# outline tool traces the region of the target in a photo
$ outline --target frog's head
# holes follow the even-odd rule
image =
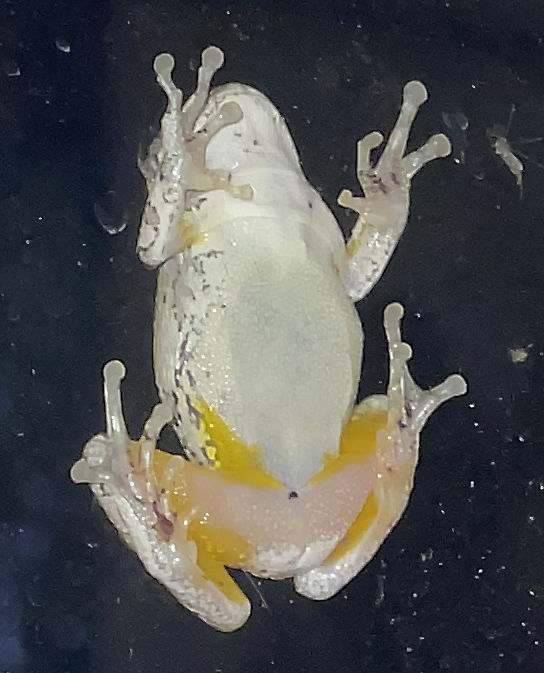
[[[197,130],[197,122],[208,102],[212,77],[223,64],[224,56],[219,48],[211,46],[203,51],[197,77],[197,86],[195,91],[182,106],[183,92],[173,84],[172,73],[175,63],[174,58],[168,53],[159,54],[155,59],[154,65],[157,81],[168,97],[167,108],[162,118],[160,132],[150,146],[147,158],[138,165],[146,181],[148,194],[138,237],[137,250],[141,261],[148,266],[155,267],[182,251],[190,242],[184,229],[183,216],[188,207],[188,198],[196,192],[229,187],[229,175],[224,171],[208,170],[205,165],[205,153],[208,142],[220,129],[241,119],[242,111],[236,103],[228,103],[207,114],[204,126]]]

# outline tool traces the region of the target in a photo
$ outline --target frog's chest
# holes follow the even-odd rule
[[[204,243],[165,263],[159,278],[155,328],[155,365],[157,380],[162,399],[175,399],[175,428],[189,455],[205,461],[210,455],[202,424],[203,409],[212,409],[238,439],[248,446],[258,446],[267,472],[289,486],[298,486],[320,468],[323,454],[336,452],[342,426],[351,408],[359,374],[362,342],[360,324],[332,264],[305,243],[302,225],[264,218],[236,220],[211,233]]]

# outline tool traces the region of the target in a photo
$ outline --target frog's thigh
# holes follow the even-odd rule
[[[202,524],[202,516],[194,487],[194,479],[200,477],[208,488],[217,478],[216,473],[202,468],[186,461],[182,458],[157,450],[154,457],[154,469],[160,492],[164,494],[163,500],[159,501],[160,513],[167,513],[164,521],[158,513],[158,526],[162,531],[167,546],[171,554],[167,573],[160,569],[158,575],[148,568],[149,572],[167,587],[177,600],[207,623],[220,631],[233,631],[244,624],[250,613],[250,602],[226,570],[225,563],[238,567],[238,562],[248,550],[240,536],[217,527]]]
[[[400,326],[403,310],[400,304],[391,304],[384,310],[384,325],[388,343],[390,366],[387,394],[368,397],[356,407],[353,419],[346,427],[355,426],[358,418],[362,420],[363,428],[370,414],[381,413],[386,419],[384,427],[376,432],[377,472],[375,486],[358,516],[336,548],[321,566],[295,577],[295,588],[300,593],[314,599],[327,599],[339,591],[368,563],[404,512],[413,486],[413,479],[418,460],[419,434],[430,415],[444,402],[454,397],[465,394],[467,385],[460,375],[451,375],[440,384],[429,390],[422,390],[411,377],[407,363],[411,356],[411,349],[402,339]],[[361,435],[356,431],[350,439],[355,451]]]
[[[182,522],[176,522],[171,535],[172,526],[156,506],[144,507],[139,511],[117,492],[111,504],[119,511],[122,523],[118,528],[140,559],[147,572],[167,588],[177,601],[205,622],[219,631],[228,632],[238,629],[247,621],[251,610],[249,601],[229,575],[223,566],[204,550],[187,537],[187,529]],[[156,510],[157,521],[151,521],[149,509]],[[102,499],[101,504],[107,512],[107,505]]]
[[[168,407],[162,404],[157,405],[146,425],[143,437],[139,442],[130,441],[123,415],[120,388],[126,370],[120,361],[112,361],[104,367],[104,389],[106,420],[106,432],[92,438],[86,445],[82,457],[71,469],[72,479],[77,483],[88,483],[108,517],[131,548],[138,556],[148,573],[166,587],[181,604],[198,615],[202,620],[221,631],[232,631],[243,625],[250,614],[250,603],[230,577],[223,565],[208,555],[203,545],[199,547],[189,538],[186,517],[172,517],[168,502],[163,496],[170,475],[178,474],[187,463],[183,459],[154,449],[154,441],[170,417]],[[133,469],[142,462],[141,469]]]
[[[406,508],[412,486],[413,476],[418,456],[414,454],[401,468],[394,470],[378,479],[375,487],[368,497],[361,511],[344,537],[322,565],[299,575],[294,578],[295,588],[297,592],[315,600],[324,600],[333,596],[352,580],[373,557]]]
[[[159,566],[156,575],[144,561],[146,568],[159,582],[163,583],[178,601],[188,609],[197,614],[203,621],[220,631],[229,632],[239,628],[248,620],[251,610],[249,601],[228,574],[224,567],[211,557],[201,552],[194,543],[185,540],[180,543],[176,542],[177,558],[174,566],[166,569]]]

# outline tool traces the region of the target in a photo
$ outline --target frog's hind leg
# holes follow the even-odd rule
[[[108,496],[108,482],[113,479],[117,485],[117,490],[129,498],[131,494],[129,476],[133,470],[128,456],[137,451],[137,443],[129,439],[123,414],[120,392],[120,383],[125,375],[124,365],[119,361],[109,361],[104,368],[104,392],[106,424],[106,433],[95,436],[85,444],[82,458],[75,463],[71,470],[71,478],[76,483],[88,483],[111,521],[115,524],[129,546],[132,546],[129,529],[124,523],[122,514],[114,498]]]
[[[422,82],[412,81],[405,85],[402,105],[398,118],[379,160],[375,167],[371,164],[371,152],[383,142],[382,134],[374,130],[357,143],[357,176],[365,197],[356,197],[347,189],[343,190],[338,197],[338,204],[357,212],[358,219],[348,242],[346,251],[349,259],[348,272],[345,283],[348,294],[355,302],[367,294],[382,274],[404,229],[408,215],[411,177],[427,163],[436,158],[447,156],[451,150],[450,142],[444,134],[434,135],[419,149],[407,155],[405,151],[410,129],[419,108],[427,99],[427,92]]]
[[[466,393],[466,383],[460,375],[449,376],[444,382],[428,391],[419,388],[409,373],[407,363],[411,356],[411,348],[401,340],[400,325],[403,310],[401,304],[391,304],[384,311],[384,324],[388,343],[390,370],[387,395],[376,395],[366,399],[355,409],[355,416],[363,420],[368,415],[383,414],[384,421],[382,429],[378,431],[375,448],[378,460],[376,484],[361,511],[342,540],[321,566],[295,577],[295,588],[299,593],[317,600],[327,599],[343,588],[372,558],[385,538],[401,517],[407,505],[418,459],[419,435],[426,421],[435,409],[447,400]]]
[[[189,535],[188,526],[191,520],[191,512],[179,517],[171,510],[172,496],[171,484],[182,476],[186,462],[179,456],[171,456],[155,449],[156,440],[165,423],[171,421],[171,413],[166,405],[160,404],[155,407],[146,424],[141,440],[136,442],[129,439],[122,411],[120,384],[126,372],[122,362],[112,361],[103,368],[106,421],[106,432],[93,437],[85,446],[82,458],[72,467],[71,476],[75,483],[88,483],[108,517],[128,544],[141,560],[147,572],[164,585],[178,601],[206,622],[221,631],[231,631],[241,626],[248,618],[250,611],[249,601],[237,587],[229,587],[230,593],[222,589],[221,585],[208,577],[209,569],[200,567],[199,551]],[[225,581],[231,580],[226,573]]]

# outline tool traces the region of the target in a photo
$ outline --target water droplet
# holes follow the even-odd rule
[[[127,218],[117,193],[113,190],[109,190],[103,197],[94,203],[93,208],[95,216],[98,222],[108,234],[113,235],[120,233],[127,227]]]
[[[2,59],[2,69],[5,74],[9,77],[17,77],[21,75],[21,71],[18,64],[15,60],[8,58]]]
[[[71,51],[71,46],[67,40],[62,37],[57,37],[55,40],[55,44],[58,50],[64,53],[70,53]]]
[[[458,129],[464,131],[468,129],[469,123],[468,118],[461,112],[448,112],[444,111],[442,114],[442,118],[445,124],[448,129],[453,130]]]

